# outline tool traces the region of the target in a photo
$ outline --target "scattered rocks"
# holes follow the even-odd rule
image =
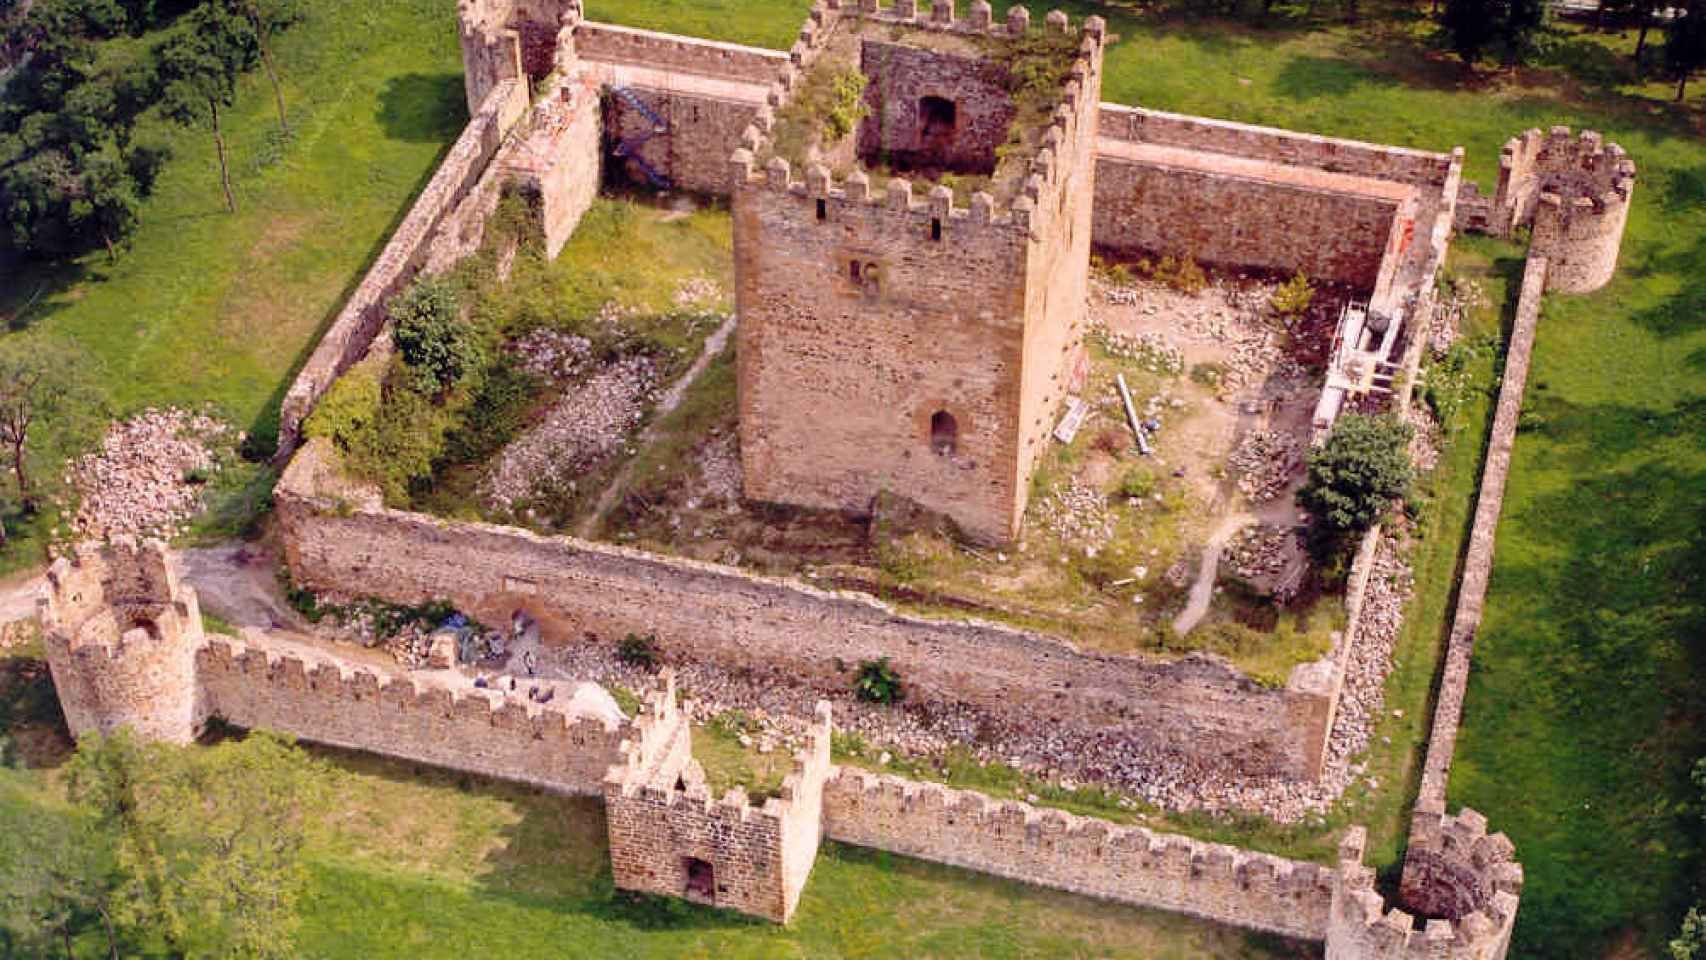
[[[1222,555],[1222,563],[1237,577],[1251,581],[1279,573],[1288,563],[1297,540],[1297,533],[1289,527],[1267,524],[1254,524],[1240,529],[1229,541]]]
[[[591,341],[586,338],[550,329],[542,329],[533,332],[511,343],[508,347],[522,368],[531,374],[550,380],[565,381],[574,379],[584,371],[591,358]]]
[[[1112,538],[1116,523],[1105,496],[1094,487],[1074,478],[1055,487],[1050,494],[1036,504],[1034,519],[1045,525],[1047,529],[1064,540],[1089,551],[1098,549]]]
[[[1273,499],[1287,488],[1303,465],[1302,445],[1294,434],[1267,430],[1255,430],[1245,435],[1228,459],[1229,465],[1239,473],[1238,486],[1241,493],[1253,503],[1262,503]]]
[[[723,289],[716,281],[704,276],[695,276],[680,284],[673,297],[676,306],[685,309],[712,309],[722,305],[725,297]]]
[[[213,417],[173,408],[150,409],[110,426],[99,448],[69,464],[66,480],[78,498],[78,510],[71,523],[73,539],[98,539],[121,535],[170,538],[182,531],[182,524],[201,510],[203,487],[221,467],[221,458],[230,454],[240,438],[228,425]]]
[[[640,425],[647,407],[654,401],[659,379],[657,364],[647,356],[631,356],[611,364],[557,399],[540,423],[503,449],[484,483],[484,494],[493,508],[506,509],[535,495],[542,484],[569,481],[593,468],[619,449]]]

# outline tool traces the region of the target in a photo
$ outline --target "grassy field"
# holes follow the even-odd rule
[[[1530,422],[1519,442],[1451,800],[1476,806],[1514,838],[1529,876],[1515,952],[1525,956],[1601,956],[1610,944],[1650,949],[1668,932],[1700,866],[1699,818],[1686,808],[1685,764],[1700,753],[1706,630],[1702,498],[1706,477],[1701,382],[1706,366],[1706,151],[1698,92],[1684,107],[1670,106],[1668,84],[1634,82],[1618,59],[1631,41],[1566,29],[1548,38],[1536,68],[1466,79],[1455,64],[1428,55],[1419,22],[1343,28],[1277,18],[1271,27],[1138,19],[1120,7],[1073,4],[1074,13],[1103,12],[1122,41],[1108,55],[1106,99],[1432,149],[1468,148],[1470,174],[1490,188],[1500,142],[1528,126],[1590,125],[1626,146],[1642,168],[1619,278],[1599,295],[1549,299],[1530,383]],[[300,135],[281,151],[271,140],[270,98],[260,75],[247,79],[229,121],[241,212],[221,214],[206,138],[160,130],[176,147],[130,252],[113,267],[97,257],[66,271],[13,274],[0,285],[0,313],[41,296],[20,319],[74,340],[103,363],[114,407],[211,402],[242,427],[268,433],[285,383],[461,126],[464,114],[449,3],[385,0],[355,6],[308,0],[309,20],[282,39],[278,51]],[[1019,922],[1011,886],[845,852],[825,860],[807,898],[815,934],[754,931],[716,916],[658,920],[647,912],[601,912],[552,895],[566,870],[532,872],[537,889],[496,891],[487,881],[446,878],[449,859],[407,867],[347,852],[326,855],[313,928],[326,955],[356,955],[384,932],[429,954],[460,938],[476,947],[656,928],[660,944],[691,942],[762,955],[815,955],[839,924],[848,944],[903,942],[914,955],[940,951],[944,931],[963,921],[991,954],[1044,951],[1052,922],[1102,927],[1093,907],[1062,899],[1056,921]],[[1386,789],[1342,816],[1377,820],[1376,860],[1389,866],[1399,846],[1408,781],[1474,468],[1484,408],[1471,404],[1433,500],[1417,569],[1422,581],[1388,700],[1406,711],[1381,728],[1395,743],[1374,762]],[[771,0],[594,3],[592,17],[781,48],[793,37],[806,4]],[[908,926],[928,904],[952,902],[947,927]],[[1271,827],[1205,824],[1282,843]],[[1237,955],[1238,943],[1202,943],[1189,955]],[[1498,275],[1505,251],[1471,246]],[[27,559],[40,543],[23,537],[7,561]]]

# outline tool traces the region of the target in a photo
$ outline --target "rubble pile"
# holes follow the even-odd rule
[[[1271,500],[1284,491],[1302,466],[1303,448],[1297,437],[1289,433],[1266,430],[1255,430],[1245,435],[1228,459],[1229,465],[1239,474],[1238,485],[1240,492],[1254,504]]]
[[[1254,580],[1279,573],[1289,560],[1291,549],[1298,537],[1291,528],[1270,524],[1252,524],[1241,529],[1230,539],[1222,556],[1222,562],[1235,576],[1247,580]]]
[[[1167,376],[1177,375],[1183,372],[1185,364],[1183,351],[1165,336],[1157,333],[1145,332],[1134,336],[1110,332],[1102,325],[1097,325],[1093,332],[1109,355],[1134,361],[1146,370]]]
[[[673,302],[680,309],[712,309],[724,302],[724,292],[717,282],[705,276],[695,276],[682,282],[674,293]]]
[[[1429,318],[1429,324],[1427,333],[1430,349],[1435,357],[1443,357],[1459,337],[1465,317],[1488,304],[1485,292],[1477,280],[1459,280],[1449,285],[1449,290],[1437,299]]]
[[[816,700],[831,698],[838,730],[858,734],[871,748],[922,758],[940,757],[955,749],[969,749],[979,761],[1009,765],[1055,783],[1094,783],[1166,810],[1223,813],[1255,812],[1288,824],[1324,814],[1351,783],[1367,779],[1365,768],[1349,762],[1367,747],[1383,707],[1383,686],[1411,584],[1409,571],[1391,539],[1382,543],[1348,656],[1344,691],[1329,739],[1327,769],[1320,782],[1252,778],[1220,765],[1157,748],[1141,725],[1084,732],[1014,710],[999,716],[972,706],[931,697],[908,698],[900,707],[865,703],[852,696],[850,683],[837,687],[813,686],[782,670],[727,670],[702,661],[666,656],[682,688],[693,691],[688,711],[699,724],[738,709],[747,719],[748,743],[762,751],[797,748],[807,741]],[[613,644],[589,643],[550,648],[544,654],[542,676],[584,679],[640,691],[650,684],[650,671],[620,661]]]
[[[737,438],[731,433],[724,433],[718,428],[712,428],[712,437],[697,451],[702,487],[687,503],[688,509],[696,509],[706,502],[720,502],[732,504],[739,500],[742,481],[742,468],[739,458]]]
[[[78,511],[71,522],[73,539],[97,539],[123,535],[170,538],[182,532],[184,523],[201,510],[201,494],[206,483],[220,468],[220,456],[229,453],[241,437],[228,425],[212,417],[175,408],[149,409],[110,426],[98,449],[68,464],[66,482],[78,498]]]
[[[572,380],[582,372],[592,355],[591,342],[587,338],[550,329],[540,329],[512,342],[508,347],[522,369],[538,377],[559,381]]]
[[[540,423],[503,449],[484,484],[484,496],[494,508],[505,509],[534,495],[541,483],[574,478],[602,462],[625,443],[644,418],[645,411],[655,399],[659,378],[657,363],[647,356],[632,356],[610,364],[582,384],[560,396]]]
[[[1219,389],[1223,397],[1276,380],[1287,389],[1304,385],[1309,379],[1308,371],[1290,357],[1284,346],[1285,333],[1274,325],[1269,304],[1275,285],[1242,277],[1214,280],[1197,296],[1178,293],[1157,282],[1103,290],[1107,302],[1128,307],[1145,316],[1167,318],[1171,329],[1189,341],[1223,343],[1231,348]]]
[[[1108,508],[1106,497],[1093,487],[1075,478],[1057,486],[1036,505],[1036,517],[1049,531],[1064,540],[1085,548],[1087,553],[1096,550],[1111,539],[1115,531],[1115,518]]]
[[[1404,409],[1404,420],[1411,425],[1414,431],[1408,449],[1411,461],[1418,472],[1429,472],[1437,466],[1440,444],[1440,426],[1423,403],[1411,403]]]

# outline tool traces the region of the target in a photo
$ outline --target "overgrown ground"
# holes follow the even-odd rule
[[[1703,614],[1701,391],[1706,315],[1706,161],[1699,93],[1673,108],[1667,83],[1633,83],[1622,60],[1633,40],[1567,29],[1548,38],[1538,68],[1466,81],[1456,64],[1427,55],[1422,23],[1347,28],[1294,18],[1281,6],[1272,26],[1138,19],[1126,7],[1071,4],[1074,13],[1102,12],[1122,40],[1108,55],[1106,99],[1432,149],[1466,146],[1470,175],[1490,187],[1500,142],[1524,128],[1562,122],[1596,127],[1630,150],[1642,168],[1619,278],[1599,295],[1549,301],[1531,380],[1532,423],[1519,445],[1452,796],[1480,808],[1515,839],[1529,876],[1515,952],[1530,957],[1600,956],[1612,942],[1651,948],[1671,929],[1699,864],[1698,820],[1685,810],[1684,765],[1706,748],[1700,741]],[[99,257],[59,274],[13,273],[0,286],[0,312],[41,297],[18,320],[59,332],[102,360],[115,408],[212,400],[240,426],[267,434],[286,381],[460,128],[464,115],[450,8],[428,0],[382,0],[357,6],[308,0],[309,20],[282,39],[278,50],[300,136],[282,152],[269,145],[271,103],[259,74],[247,79],[229,119],[241,213],[220,214],[210,144],[180,133],[131,251],[111,268]],[[550,901],[550,890],[504,893],[384,865],[322,868],[324,903],[313,922],[327,953],[414,942],[427,954],[461,938],[474,950],[583,935],[576,901]],[[1419,563],[1421,606],[1411,615],[1387,703],[1406,712],[1383,722],[1393,746],[1372,763],[1384,783],[1409,782],[1486,413],[1478,398],[1464,411],[1466,440],[1448,450]],[[622,0],[589,9],[596,18],[782,48],[792,40],[806,4],[773,0]],[[909,864],[896,878],[852,857],[846,876],[873,878],[850,903],[820,914],[856,944],[876,927],[890,938],[932,900],[1015,888],[967,877],[963,892],[934,894]],[[1342,815],[1376,821],[1372,859],[1389,867],[1399,847],[1409,785]],[[798,944],[763,930],[753,954],[821,954],[828,939]],[[1033,936],[1030,909],[984,912],[1000,936]],[[678,946],[716,925],[664,921],[658,939]],[[18,566],[40,557],[40,536],[19,536],[0,564]],[[1271,847],[1302,841],[1260,824],[1228,828]],[[824,861],[808,898],[846,892],[833,880],[843,859]],[[628,916],[584,925],[629,935],[654,921]],[[1023,953],[1036,941],[992,940],[988,953]],[[239,500],[228,529],[261,499]],[[912,941],[912,954],[929,954],[941,940]],[[1236,953],[1202,942],[1189,955]]]

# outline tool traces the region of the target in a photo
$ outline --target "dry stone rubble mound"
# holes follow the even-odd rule
[[[67,484],[76,494],[79,508],[71,522],[73,540],[103,539],[122,535],[169,538],[181,532],[182,525],[201,510],[204,483],[220,468],[220,453],[228,453],[241,438],[230,426],[213,417],[170,407],[150,410],[111,424],[98,449],[68,464]]]
[[[1303,448],[1297,437],[1291,433],[1267,430],[1254,430],[1245,435],[1229,458],[1229,465],[1238,472],[1238,489],[1253,504],[1271,501],[1286,489],[1303,465]]]

